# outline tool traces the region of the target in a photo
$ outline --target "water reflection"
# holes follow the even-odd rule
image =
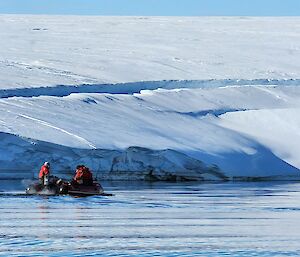
[[[155,256],[229,256],[294,256],[299,250],[300,233],[298,228],[300,224],[300,190],[298,183],[242,183],[204,184],[186,183],[182,184],[146,183],[141,184],[103,183],[106,190],[116,195],[112,197],[102,197],[98,196],[83,198],[73,198],[68,196],[50,197],[41,196],[28,197],[20,194],[24,188],[12,181],[9,187],[11,191],[7,191],[7,185],[0,184],[0,190],[5,191],[5,195],[1,195],[0,216],[0,256],[37,256],[41,255],[56,256]]]

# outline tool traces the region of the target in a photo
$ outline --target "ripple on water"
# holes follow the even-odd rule
[[[137,256],[298,256],[300,251],[300,234],[298,230],[300,223],[299,211],[300,191],[297,183],[246,183],[200,184],[191,183],[175,184],[153,184],[133,186],[124,184],[106,185],[107,190],[116,194],[112,197],[100,197],[74,198],[69,196],[55,197],[47,197],[18,195],[23,191],[6,191],[1,189],[0,222],[0,256]]]

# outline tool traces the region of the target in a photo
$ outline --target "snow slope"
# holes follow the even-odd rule
[[[68,147],[71,153],[73,148],[117,150],[124,151],[132,146],[152,149],[158,151],[165,149],[172,149],[204,162],[209,166],[216,165],[220,168],[224,177],[232,178],[245,177],[260,177],[289,176],[298,176],[297,147],[290,148],[289,141],[299,142],[299,134],[297,130],[290,130],[288,136],[278,138],[278,134],[282,133],[282,127],[299,122],[297,115],[287,116],[281,119],[276,116],[257,115],[266,122],[257,127],[254,120],[244,126],[255,134],[247,133],[247,129],[238,125],[239,131],[229,126],[234,123],[230,120],[231,114],[240,116],[237,121],[258,110],[267,110],[271,113],[276,113],[280,111],[287,114],[292,114],[300,107],[300,92],[297,86],[233,86],[226,87],[190,89],[156,90],[145,90],[138,94],[129,95],[123,94],[74,94],[64,97],[43,96],[28,98],[21,97],[5,98],[0,100],[0,130],[4,132]],[[262,141],[257,135],[272,125],[269,135],[270,141]],[[53,153],[50,149],[48,153],[50,159],[57,162],[57,157],[53,158],[53,154],[58,155],[60,151]],[[106,165],[99,170],[108,170]],[[255,115],[252,119],[259,119]]]
[[[101,178],[112,179],[188,180],[267,179],[298,179],[300,166],[298,158],[300,151],[299,118],[297,114],[300,107],[300,33],[299,18],[247,18],[119,17],[1,16],[0,25],[0,177],[30,177],[44,160],[52,161],[55,172],[70,175],[77,164],[86,162]]]

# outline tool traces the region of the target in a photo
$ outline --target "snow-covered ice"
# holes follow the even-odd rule
[[[1,88],[40,86],[63,84],[106,83],[163,80],[179,80],[220,79],[299,78],[300,68],[299,60],[300,42],[300,29],[298,17],[283,18],[251,18],[213,17],[209,18],[189,17],[113,17],[49,16],[27,16],[1,15],[0,20],[0,82]]]
[[[30,175],[46,159],[52,162],[56,173],[70,174],[78,162],[86,163],[101,176],[110,179],[182,179],[299,179],[300,130],[300,119],[297,114],[300,107],[300,18],[237,18],[225,17],[213,18],[155,17],[117,17],[33,16],[1,15],[0,20],[0,160],[2,177],[9,177]]]
[[[32,170],[36,164],[48,158],[58,170],[71,170],[79,160],[90,164],[96,172],[114,172],[113,166],[116,155],[114,150],[125,151],[132,146],[157,150],[170,149],[186,154],[177,156],[177,162],[186,162],[188,156],[202,161],[209,166],[216,165],[222,170],[222,174],[228,178],[253,177],[297,176],[299,167],[297,148],[300,137],[297,127],[299,119],[296,114],[299,109],[300,95],[296,86],[279,86],[275,87],[257,86],[236,86],[230,87],[167,90],[163,89],[142,91],[138,94],[129,95],[121,94],[74,94],[64,97],[43,96],[30,98],[18,97],[0,99],[0,130],[7,133],[1,136],[5,139],[9,136],[11,140],[2,141],[2,150],[9,150],[10,156],[17,146],[22,154],[13,154],[9,160],[6,153],[1,167],[11,167],[15,158],[24,169]],[[185,170],[182,164],[176,165],[174,160],[167,170],[165,162],[157,162],[150,150],[146,156],[142,149],[136,148],[140,152],[133,157],[127,153],[121,166],[117,170],[129,176],[127,171],[142,172],[142,177],[149,173],[153,167],[168,173],[179,173]],[[20,147],[21,141],[10,134],[33,139],[26,139],[35,147]],[[112,151],[104,157],[100,149]],[[86,149],[74,155],[74,148]],[[194,169],[202,168],[197,164]],[[186,177],[190,177],[187,172]]]

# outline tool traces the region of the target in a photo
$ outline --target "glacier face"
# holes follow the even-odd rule
[[[184,154],[170,149],[162,150],[154,150],[138,147],[131,147],[122,151],[101,149],[77,149],[49,143],[16,136],[4,133],[0,133],[0,137],[1,141],[0,145],[8,154],[2,154],[0,158],[0,164],[1,166],[0,175],[2,179],[9,179],[13,178],[18,179],[25,178],[30,179],[36,177],[39,169],[36,165],[42,163],[46,158],[51,164],[52,174],[68,178],[74,174],[75,168],[79,163],[83,163],[92,169],[95,177],[107,180],[135,180],[158,181],[188,181],[229,180],[216,166],[209,167],[200,161]]]
[[[139,147],[132,147],[122,150],[94,149],[81,149],[68,147],[47,142],[29,139],[5,133],[0,133],[0,147],[1,151],[0,162],[1,167],[0,174],[1,179],[32,179],[37,177],[40,165],[46,160],[51,163],[51,173],[60,177],[68,179],[74,175],[75,167],[79,164],[84,164],[90,167],[93,171],[95,177],[102,180],[141,180],[154,182],[155,181],[213,181],[246,180],[260,179],[285,180],[293,179],[297,178],[298,170],[290,165],[284,162],[265,149],[260,150],[260,153],[248,158],[244,155],[227,156],[228,160],[235,160],[235,164],[239,161],[243,166],[239,167],[236,173],[226,169],[221,170],[216,164],[208,165],[197,159],[175,150],[168,149],[162,150],[155,150]],[[261,168],[264,164],[266,168],[262,170],[256,169],[256,174],[253,166],[253,162]]]
[[[111,179],[215,180],[263,178],[267,179],[293,179],[299,177],[300,128],[299,110],[300,86],[300,35],[299,18],[244,18],[128,17],[81,17],[0,15],[0,31],[1,35],[0,50],[0,178],[30,177],[46,159],[53,162],[54,171],[62,175],[72,175],[75,165],[82,163],[88,164],[101,178]]]

